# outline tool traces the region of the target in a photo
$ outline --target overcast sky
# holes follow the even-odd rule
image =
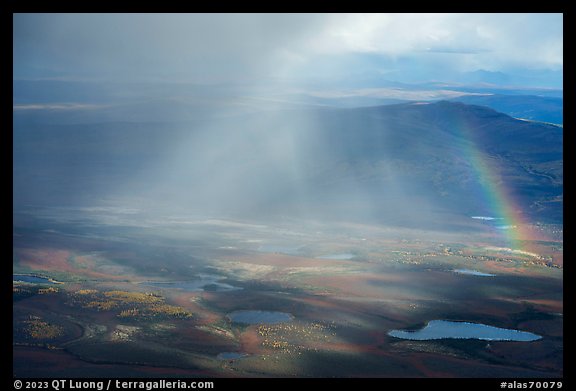
[[[409,74],[431,79],[446,77],[451,73],[472,72],[480,69],[495,72],[513,73],[563,71],[563,14],[418,14],[14,14],[13,61],[15,78],[46,78],[104,80],[162,80],[194,82],[255,81],[271,78],[337,77],[365,72],[378,73],[391,80],[407,78]]]

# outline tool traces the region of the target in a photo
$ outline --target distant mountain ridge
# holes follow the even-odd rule
[[[563,124],[563,99],[556,97],[549,97],[530,95],[511,95],[491,94],[489,95],[467,95],[452,99],[454,101],[477,105],[487,106],[516,118],[532,120],[557,124]]]

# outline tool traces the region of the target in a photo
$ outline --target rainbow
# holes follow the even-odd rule
[[[472,127],[464,120],[458,121],[457,128],[464,140],[464,155],[467,159],[473,174],[480,186],[478,192],[485,209],[491,216],[470,216],[475,219],[485,220],[493,220],[494,226],[497,230],[499,235],[504,242],[502,246],[523,253],[527,244],[534,234],[531,230],[531,225],[522,210],[521,204],[512,187],[507,184],[500,174],[501,167],[496,158],[487,154],[479,148],[478,135],[474,134]]]
[[[482,197],[487,208],[495,217],[496,222],[495,227],[500,230],[505,241],[505,247],[517,250],[523,249],[523,242],[531,237],[530,231],[527,229],[530,225],[523,214],[518,202],[514,195],[513,189],[506,185],[499,173],[499,168],[493,158],[487,156],[476,148],[468,154],[471,164],[476,174],[481,187]]]

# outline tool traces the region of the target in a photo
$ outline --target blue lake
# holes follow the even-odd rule
[[[487,221],[498,220],[502,220],[503,218],[498,217],[482,216],[471,216],[472,219],[482,220]]]
[[[268,245],[261,245],[258,249],[259,252],[273,253],[277,253],[289,255],[298,255],[300,250],[301,246],[296,246],[298,247],[293,246],[275,245],[270,245],[266,244]]]
[[[28,282],[28,283],[49,284],[55,284],[58,282],[55,282],[49,279],[48,278],[35,276],[25,275],[14,274],[13,277],[13,281]]]
[[[491,274],[478,271],[469,269],[455,269],[454,272],[459,274],[472,275],[477,276],[490,277],[495,276],[495,274]]]
[[[289,313],[273,311],[245,310],[230,312],[227,316],[231,321],[235,323],[252,324],[275,324],[289,322],[293,321],[293,316]]]
[[[339,260],[348,260],[353,258],[357,255],[349,253],[348,253],[341,253],[337,254],[333,254],[322,256],[315,257],[318,259],[322,259]]]
[[[235,352],[222,352],[217,355],[217,359],[222,360],[229,360],[240,359],[246,357],[246,354]]]
[[[502,230],[514,229],[518,227],[514,225],[498,225],[494,227],[497,229]]]
[[[220,282],[219,281],[225,278],[221,276],[208,274],[200,274],[196,280],[184,281],[171,281],[167,282],[161,281],[153,281],[143,282],[142,285],[150,286],[165,289],[178,289],[190,292],[201,292],[206,291],[221,292],[241,290],[243,288]]]
[[[388,335],[398,338],[412,340],[460,339],[475,339],[493,341],[534,341],[542,338],[541,336],[528,332],[511,329],[507,329],[476,323],[447,321],[443,320],[432,320],[423,329],[415,331],[395,330],[390,331]]]

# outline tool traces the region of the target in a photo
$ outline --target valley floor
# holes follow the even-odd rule
[[[76,224],[55,217],[14,224],[14,273],[50,278],[53,283],[13,281],[13,372],[16,377],[381,377],[469,377],[542,378],[563,376],[563,289],[562,246],[557,227],[536,226],[547,240],[532,240],[532,252],[515,252],[502,246],[489,230],[472,233],[440,233],[356,224],[284,223],[274,227],[264,224],[211,219],[130,224]],[[530,342],[490,341],[473,339],[405,340],[388,335],[391,330],[418,330],[432,320],[466,321],[534,333],[543,338]],[[236,311],[276,311],[285,314],[278,323],[256,319],[255,323],[241,323],[230,314]]]

